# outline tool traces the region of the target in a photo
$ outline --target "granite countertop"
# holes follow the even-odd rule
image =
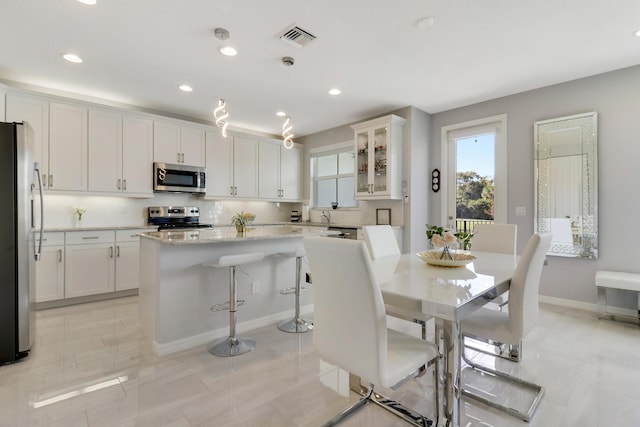
[[[63,232],[86,231],[125,230],[140,229],[157,230],[157,226],[141,225],[139,226],[106,226],[98,227],[100,226],[90,227],[58,227],[44,228],[43,231],[46,232]]]
[[[204,244],[245,241],[291,238],[298,238],[308,236],[326,236],[339,234],[339,232],[335,232],[324,230],[317,230],[315,226],[310,228],[300,225],[293,225],[289,226],[285,226],[262,228],[248,228],[246,234],[238,234],[234,228],[228,227],[216,227],[212,229],[199,229],[191,230],[151,232],[141,233],[140,236],[163,243],[175,245],[190,244]]]

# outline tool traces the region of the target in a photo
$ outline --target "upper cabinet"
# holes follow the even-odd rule
[[[89,113],[89,191],[96,192],[125,193],[132,196],[146,196],[153,195],[151,170],[153,159],[153,123],[151,119],[134,116],[123,115],[117,111],[96,110],[92,109]]]
[[[41,98],[20,94],[8,93],[6,100],[6,121],[11,122],[22,122],[25,124],[28,140],[33,142],[35,155],[35,160],[39,165],[43,187],[48,190],[49,186],[49,102]]]
[[[5,121],[6,113],[5,108],[6,110],[6,90],[4,86],[0,84],[0,119],[1,121]]]
[[[301,182],[302,172],[302,157],[303,151],[297,144],[291,149],[285,149],[280,141],[260,141],[259,148],[259,198],[280,201],[299,201],[302,197],[302,186]]]
[[[183,126],[174,123],[159,121],[154,121],[154,161],[158,162],[176,164],[183,164],[193,166],[205,166],[205,132],[202,128]]]
[[[206,198],[249,198],[254,199],[258,197],[258,143],[256,139],[238,136],[222,137],[218,131],[211,131],[206,133],[206,148],[207,187]]]
[[[50,103],[49,108],[49,171],[48,188],[55,190],[68,190],[87,191],[87,109],[81,105],[61,103]]]
[[[355,133],[356,190],[355,197],[360,200],[391,199],[402,199],[402,158],[403,130],[405,119],[394,115],[390,115],[351,126]]]

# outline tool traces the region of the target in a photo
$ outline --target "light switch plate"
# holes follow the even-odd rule
[[[515,209],[515,215],[518,216],[526,216],[526,207],[522,206],[517,206]]]

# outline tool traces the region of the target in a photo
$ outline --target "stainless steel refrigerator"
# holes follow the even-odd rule
[[[13,362],[28,355],[34,340],[34,315],[33,311],[35,264],[40,255],[42,239],[43,204],[39,168],[34,162],[33,148],[25,136],[24,124],[15,123],[0,123],[0,363]],[[39,229],[36,233],[36,217],[39,217]]]

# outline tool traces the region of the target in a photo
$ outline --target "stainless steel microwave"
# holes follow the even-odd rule
[[[175,192],[198,193],[205,193],[206,189],[206,168],[175,164],[159,163],[154,163],[153,169],[154,187],[154,192]]]

